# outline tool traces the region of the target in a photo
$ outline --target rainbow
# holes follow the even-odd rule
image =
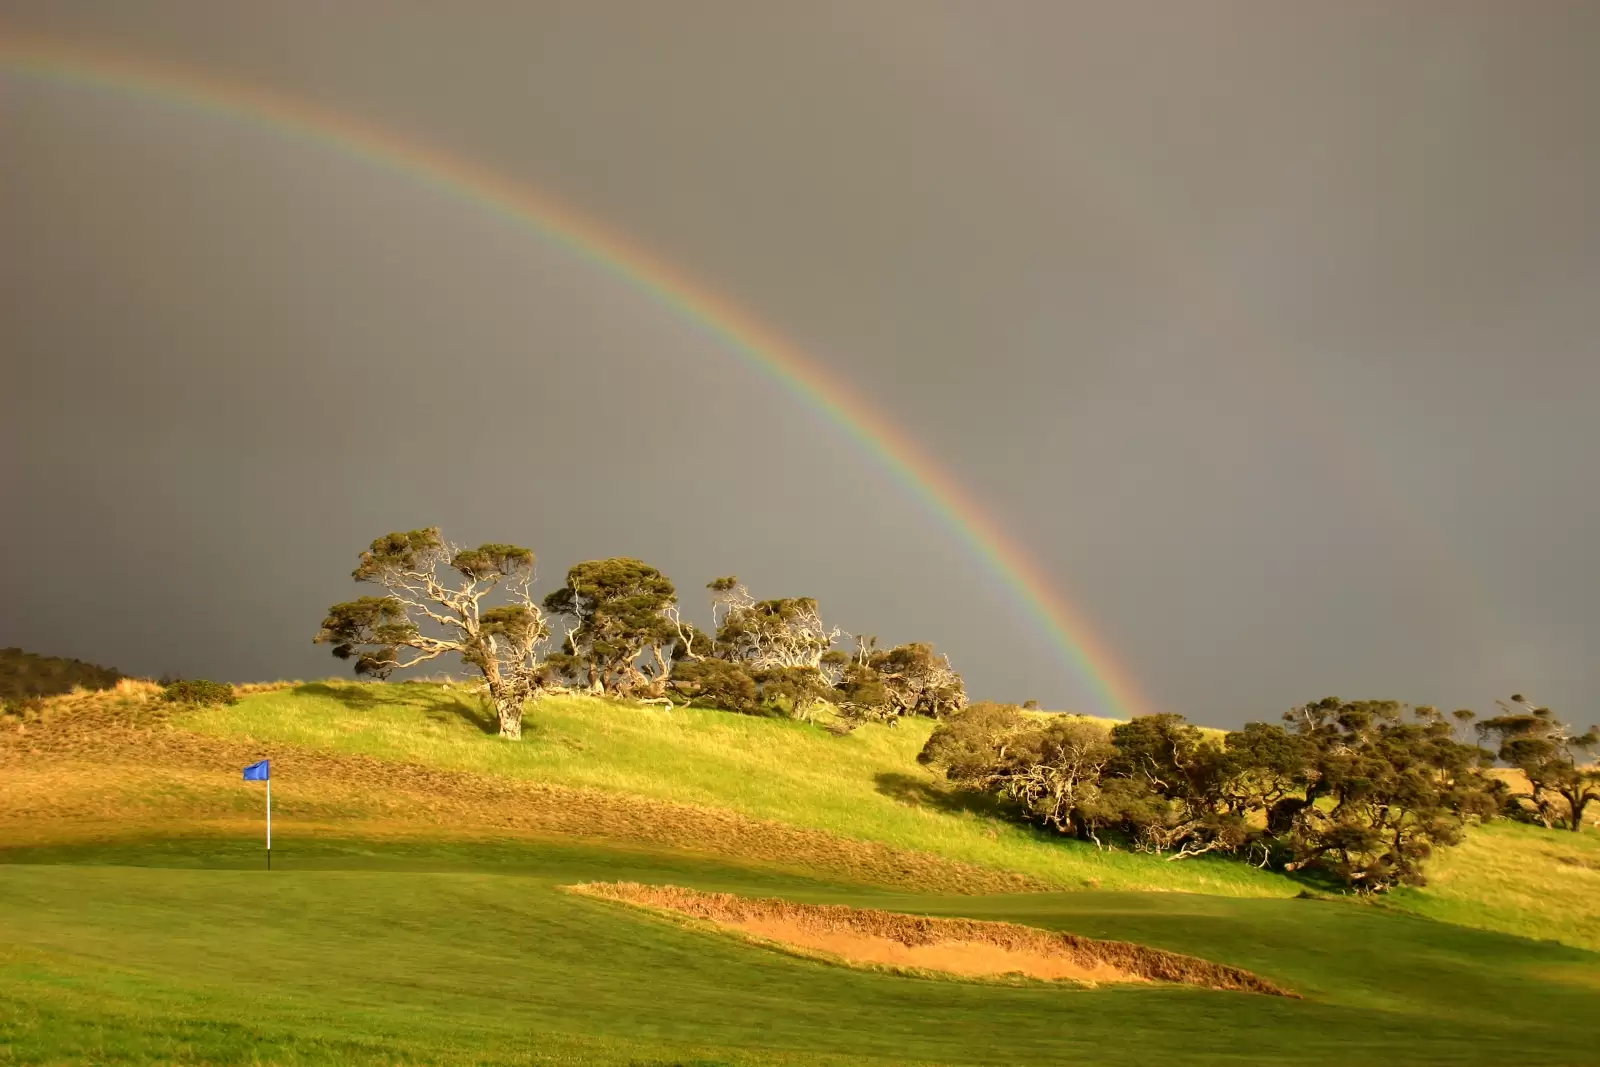
[[[1005,587],[1019,606],[1039,624],[1089,691],[1098,714],[1126,719],[1149,709],[1135,682],[1020,544],[1004,532],[979,503],[919,445],[842,381],[758,318],[656,254],[525,183],[315,103],[186,68],[50,39],[0,37],[0,73],[138,96],[185,109],[250,122],[280,135],[307,141],[400,174],[510,220],[628,284],[713,336],[759,373],[797,397],[848,436],[905,487]]]

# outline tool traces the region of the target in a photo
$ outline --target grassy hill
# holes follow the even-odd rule
[[[1015,827],[950,791],[914,761],[928,726],[867,727],[845,738],[799,723],[563,697],[537,706],[520,745],[493,738],[483,712],[460,691],[427,684],[257,687],[235,706],[175,712],[135,682],[113,692],[59,697],[40,716],[0,721],[0,1062],[763,1064],[970,1064],[1015,1063],[1342,1064],[1367,1056],[1411,1064],[1592,1063],[1591,1018],[1600,976],[1600,837],[1494,823],[1433,863],[1434,884],[1375,903],[1299,898],[1299,883],[1237,863],[1110,854]],[[1089,988],[931,980],[858,971],[785,955],[560,892],[564,884],[625,879],[925,914],[1002,920],[1152,945],[1246,968],[1303,994],[1300,1001],[1167,986]],[[260,785],[239,781],[239,766],[264,755],[273,759],[274,871],[262,870]]]
[[[954,793],[914,759],[933,728],[928,720],[912,720],[897,728],[870,724],[843,738],[811,724],[693,709],[665,709],[579,697],[548,698],[526,719],[522,744],[491,738],[492,722],[465,691],[420,683],[380,686],[325,682],[251,696],[237,705],[200,710],[182,718],[184,728],[215,736],[379,757],[436,767],[700,805],[1033,876],[1053,886],[1187,890],[1242,896],[1294,896],[1301,888],[1280,877],[1221,860],[1172,865],[1122,852],[1101,852],[1005,822],[982,803]]]

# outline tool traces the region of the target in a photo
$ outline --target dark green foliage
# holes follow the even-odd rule
[[[1395,701],[1344,701],[1330,697],[1284,714],[1303,743],[1306,761],[1295,777],[1298,794],[1286,842],[1294,855],[1288,869],[1315,868],[1343,883],[1371,891],[1427,883],[1421,868],[1435,846],[1458,844],[1468,819],[1493,815],[1491,790],[1483,769],[1488,753],[1455,740],[1452,727],[1431,707],[1416,708],[1408,721],[1404,706]]]
[[[356,659],[355,670],[358,675],[386,678],[399,664],[399,648],[413,644],[419,635],[416,625],[411,621],[403,604],[393,596],[369,597],[334,605],[330,609],[315,640],[333,645],[332,654],[342,660]]]
[[[808,718],[815,707],[831,695],[832,687],[819,669],[805,666],[771,668],[755,672],[753,676],[759,686],[761,701],[785,712],[796,718]]]
[[[678,631],[665,612],[677,602],[674,584],[657,569],[636,559],[622,557],[578,563],[568,571],[566,585],[545,597],[545,609],[572,618],[578,625],[569,633],[562,665],[568,676],[585,681],[592,689],[627,696],[647,688],[657,696],[664,685],[669,668],[662,650],[678,641]],[[654,662],[648,675],[636,663],[646,648],[651,650]]]
[[[1254,722],[1226,736],[1225,745],[1232,762],[1233,774],[1227,786],[1235,809],[1264,811],[1269,835],[1281,835],[1289,832],[1295,815],[1304,805],[1304,771],[1313,757],[1311,739],[1277,725]]]
[[[966,707],[967,699],[962,678],[952,668],[947,657],[939,654],[928,643],[909,643],[884,651],[873,652],[867,657],[865,665],[875,672],[886,696],[888,710],[896,716],[919,715],[937,718]]]
[[[531,550],[518,546],[490,542],[475,549],[463,550],[451,558],[451,566],[465,577],[480,581],[487,580],[496,575],[509,576],[524,571],[531,571],[536,558]]]
[[[1498,740],[1497,759],[1522,771],[1529,781],[1530,791],[1512,795],[1514,813],[1526,812],[1523,801],[1531,805],[1532,815],[1549,828],[1559,825],[1576,832],[1582,829],[1584,812],[1590,803],[1600,799],[1600,768],[1591,765],[1600,744],[1600,730],[1593,726],[1580,734],[1545,707],[1533,707],[1520,694],[1512,696],[1510,704],[1499,702],[1504,714],[1475,724],[1480,737]]]
[[[533,639],[540,626],[539,617],[531,607],[521,604],[507,604],[484,610],[478,615],[482,634],[506,636],[516,641],[527,641]]]
[[[852,663],[843,668],[840,679],[836,684],[832,700],[843,712],[859,714],[867,718],[886,717],[891,706],[889,694],[878,672],[863,664]]]
[[[671,677],[671,686],[674,692],[689,699],[693,705],[720,709],[745,714],[758,714],[762,710],[757,682],[740,666],[722,659],[706,658],[698,660],[681,659],[674,664]]]
[[[944,767],[949,780],[966,785],[982,785],[988,779],[1013,764],[1014,741],[1027,731],[1026,721],[1018,708],[1011,705],[986,701],[973,704],[960,713],[946,718],[932,734],[917,757],[920,764]]]
[[[1312,870],[1345,885],[1371,892],[1424,883],[1422,867],[1434,847],[1458,843],[1467,820],[1492,815],[1494,786],[1482,772],[1485,752],[1455,740],[1452,726],[1432,708],[1417,708],[1408,720],[1397,702],[1344,702],[1332,697],[1289,712],[1292,730],[1255,722],[1217,742],[1176,715],[1145,716],[1108,729],[1093,721],[1061,716],[1041,720],[1006,705],[979,704],[945,718],[918,757],[964,787],[1003,796],[1024,818],[1099,844],[1108,841],[1175,859],[1211,852],[1249,852],[1260,863],[1274,862],[1290,870]]]
[[[70,658],[41,656],[11,647],[0,650],[0,701],[11,702],[33,697],[46,697],[67,693],[76,686],[93,691],[113,688],[124,676],[117,670]]]
[[[1138,849],[1180,857],[1214,851],[1235,852],[1248,838],[1243,811],[1235,806],[1229,784],[1240,767],[1220,743],[1206,738],[1200,730],[1172,713],[1139,717],[1111,728],[1111,742],[1117,753],[1107,764],[1107,777],[1119,782],[1120,805],[1107,821],[1131,834]]]
[[[238,697],[232,685],[202,679],[173,681],[164,688],[162,698],[165,702],[198,706],[233,705],[238,703]]]
[[[403,532],[394,532],[374,540],[368,549],[362,553],[357,567],[351,574],[358,581],[382,580],[389,575],[399,573],[423,574],[431,570],[436,560],[447,552],[438,527]]]

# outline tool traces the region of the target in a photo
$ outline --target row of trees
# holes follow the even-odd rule
[[[711,630],[703,631],[682,615],[675,586],[661,571],[635,558],[612,558],[581,563],[568,570],[564,584],[539,601],[532,595],[535,555],[525,547],[494,543],[468,548],[446,542],[436,527],[378,537],[361,556],[352,577],[383,592],[332,606],[315,640],[354,665],[357,674],[380,677],[452,654],[478,673],[505,737],[520,738],[523,712],[529,702],[550,691],[575,691],[671,703],[694,703],[748,713],[779,711],[807,719],[824,702],[838,709],[839,730],[873,719],[895,721],[902,715],[942,715],[967,705],[963,683],[946,658],[922,642],[879,650],[873,637],[855,637],[825,623],[815,598],[756,599],[731,575],[709,583]],[[839,646],[845,638],[854,639],[853,652]]]
[[[1516,815],[1531,818],[1550,828],[1562,826],[1574,832],[1581,830],[1586,809],[1591,802],[1600,801],[1600,767],[1592,763],[1600,743],[1600,729],[1592,725],[1581,734],[1555,716],[1549,707],[1537,707],[1517,693],[1509,702],[1496,701],[1502,714],[1475,724],[1480,737],[1497,742],[1496,757],[1521,773],[1526,789],[1512,789],[1509,797]]]
[[[1315,873],[1366,892],[1424,883],[1423,864],[1435,848],[1458,843],[1468,822],[1501,813],[1536,816],[1548,826],[1580,827],[1586,804],[1600,797],[1600,772],[1586,765],[1600,736],[1572,732],[1547,709],[1533,709],[1517,695],[1503,715],[1476,724],[1481,737],[1499,740],[1495,752],[1457,739],[1457,724],[1473,720],[1471,711],[1455,712],[1455,723],[1432,707],[1327,698],[1286,712],[1284,725],[1251,722],[1244,729],[1212,737],[1175,714],[1152,715],[1113,725],[1079,717],[1030,715],[1012,706],[981,702],[943,720],[918,756],[961,787],[999,796],[1021,817],[1103,847],[1116,844],[1175,860],[1208,853],[1240,854],[1258,865]],[[1524,771],[1530,789],[1520,792],[1488,771],[1498,758]]]
[[[632,558],[580,562],[542,601],[533,597],[534,555],[524,547],[493,542],[470,549],[445,542],[436,527],[379,537],[362,554],[352,577],[383,592],[332,606],[316,638],[363,675],[382,677],[453,653],[478,673],[505,737],[519,739],[524,708],[544,693],[570,691],[808,718],[824,703],[838,710],[834,729],[922,714],[940,720],[920,756],[964,788],[1001,796],[1018,816],[1103,847],[1117,845],[1176,859],[1210,853],[1240,855],[1259,865],[1309,871],[1370,892],[1423,881],[1422,866],[1434,848],[1456,844],[1469,821],[1503,813],[1578,830],[1590,802],[1600,799],[1600,772],[1591,765],[1600,731],[1576,732],[1518,695],[1474,728],[1493,750],[1459,740],[1458,728],[1474,723],[1470,710],[1446,717],[1432,707],[1328,698],[1291,710],[1282,725],[1259,723],[1216,737],[1173,715],[1148,716],[1112,726],[1079,717],[1032,714],[1025,708],[988,702],[969,707],[961,678],[931,646],[917,642],[886,649],[827,624],[812,597],[757,600],[732,575],[709,582],[709,631],[682,617],[674,584],[656,568]],[[1515,784],[1489,773],[1497,760],[1523,772]]]

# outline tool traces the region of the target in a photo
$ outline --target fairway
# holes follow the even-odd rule
[[[1411,1064],[1586,1063],[1599,957],[1585,952],[1332,902],[1099,892],[961,897],[899,895],[644,851],[558,844],[440,846],[349,841],[285,842],[270,875],[245,841],[151,839],[89,848],[9,851],[0,870],[0,1055],[7,1062],[790,1064],[978,1064],[1066,1062],[1109,1064],[1345,1064],[1372,1057]],[[624,879],[921,913],[993,919],[1144,943],[1251,969],[1305,995],[1303,1000],[1165,986],[1083,989],[920,979],[858,971],[785,955],[561,892],[559,886],[592,879]]]

